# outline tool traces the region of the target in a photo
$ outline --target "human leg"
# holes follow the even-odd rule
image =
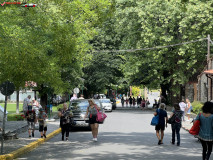
[[[95,133],[94,128],[94,124],[90,124],[92,132],[93,139],[95,135],[94,131]]]
[[[203,160],[206,160],[206,157],[207,153],[206,155],[207,150],[207,146],[206,142],[200,139],[203,149],[202,156]]]
[[[171,143],[174,144],[175,142],[175,128],[174,124],[171,125],[172,131],[172,139]]]
[[[212,150],[212,146],[213,144],[211,140],[210,142],[206,142],[207,144],[207,151],[206,160],[209,160]]]
[[[99,125],[100,124],[96,123],[94,125],[94,138],[97,138]]]
[[[62,142],[64,139],[65,127],[65,125],[61,125],[62,133]]]
[[[42,138],[43,138],[43,134],[44,126],[43,125],[39,125],[39,130],[41,137]]]
[[[161,144],[163,144],[164,132],[164,130],[161,130]]]
[[[176,124],[175,131],[176,129],[177,141],[177,146],[181,145],[180,144],[180,132],[181,124]]]
[[[69,124],[66,124],[66,138],[68,141],[69,133]]]
[[[46,137],[47,125],[46,127],[45,125],[44,130],[43,136],[46,138]]]

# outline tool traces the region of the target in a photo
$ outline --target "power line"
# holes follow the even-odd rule
[[[92,52],[103,52],[107,53],[112,52],[131,52],[142,51],[151,50],[160,49],[172,47],[183,45],[197,42],[207,40],[207,38],[201,38],[203,39],[194,40],[186,42],[175,44],[164,46],[158,46],[150,48],[134,49],[118,50],[95,50]],[[212,40],[211,43],[213,44]]]

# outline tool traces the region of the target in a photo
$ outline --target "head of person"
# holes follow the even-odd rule
[[[175,103],[174,105],[174,109],[177,111],[181,110],[180,109],[180,108],[179,104]]]
[[[31,99],[31,95],[28,95],[28,99]]]
[[[184,99],[182,99],[181,102],[184,102]]]
[[[186,99],[186,103],[190,102],[188,98]]]
[[[63,109],[66,110],[68,108],[67,103],[63,103]]]
[[[35,98],[32,98],[32,102],[35,102]]]
[[[165,104],[163,103],[161,103],[159,107],[161,109],[165,110]]]
[[[89,99],[88,102],[90,106],[95,105],[95,103],[93,99]]]
[[[76,94],[73,94],[73,97],[77,97]]]
[[[209,113],[213,114],[213,103],[208,101],[209,102],[205,102],[202,108],[202,111],[205,113]]]
[[[80,96],[81,97],[83,97],[82,93]]]

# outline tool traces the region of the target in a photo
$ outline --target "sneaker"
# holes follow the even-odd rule
[[[97,138],[94,138],[94,141],[97,142]]]
[[[178,144],[177,142],[177,146],[180,146],[179,142]]]
[[[161,140],[159,140],[158,143],[159,146],[161,144]]]
[[[173,146],[175,143],[171,141],[170,142]]]
[[[46,137],[45,133],[44,135],[43,135],[45,139]]]
[[[32,132],[32,137],[34,137],[34,132]]]
[[[43,138],[43,136],[40,137]]]
[[[68,141],[68,138],[66,138],[66,141]]]
[[[31,135],[29,135],[29,138],[31,138]]]

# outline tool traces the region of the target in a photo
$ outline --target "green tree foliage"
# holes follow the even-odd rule
[[[0,10],[1,21],[0,28],[0,82],[7,80],[9,80],[15,83],[17,89],[24,87],[25,81],[35,81],[38,85],[38,90],[43,84],[54,89],[56,93],[61,93],[65,91],[69,91],[78,84],[79,78],[82,77],[82,72],[83,62],[89,58],[85,54],[91,47],[89,41],[96,33],[96,27],[101,24],[105,16],[103,13],[110,5],[109,1],[97,0],[75,0],[71,1],[63,0],[43,0],[38,2],[38,6],[30,8],[20,7],[13,5],[4,5]]]
[[[142,48],[150,48],[158,46],[166,46],[171,44],[175,44],[207,37],[208,34],[212,34],[212,13],[213,9],[212,5],[213,1],[207,1],[191,0],[184,2],[180,0],[151,0],[147,1],[131,0],[130,1],[124,0],[117,0],[116,3],[116,12],[115,12],[117,24],[117,33],[122,35],[122,42],[121,49]],[[151,87],[161,86],[163,93],[174,91],[173,94],[178,93],[179,86],[186,83],[192,75],[199,73],[201,69],[205,66],[203,65],[206,60],[207,49],[206,40],[204,41],[176,46],[165,48],[142,51],[138,51],[133,53],[126,53],[126,57],[128,61],[126,64],[127,76],[130,77],[131,81],[135,83],[141,83]]]

